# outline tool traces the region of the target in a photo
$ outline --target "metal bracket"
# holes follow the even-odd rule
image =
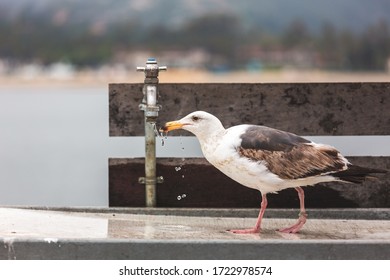
[[[157,184],[155,183],[161,184],[165,181],[164,180],[163,176],[158,176],[158,177],[150,179],[149,178],[141,177],[138,178],[138,182],[141,184]]]
[[[157,112],[161,110],[162,106],[163,105],[158,104],[157,106],[150,106],[149,104],[149,106],[143,103],[139,104],[139,110],[145,111],[149,110],[153,112]]]

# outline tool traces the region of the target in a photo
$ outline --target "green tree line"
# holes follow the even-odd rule
[[[77,66],[96,66],[109,62],[118,50],[129,51],[143,49],[157,51],[173,49],[178,50],[183,50],[191,48],[201,48],[228,61],[231,68],[241,68],[247,61],[248,57],[240,53],[248,46],[257,46],[262,49],[269,50],[276,49],[285,51],[292,50],[317,52],[321,60],[321,67],[328,69],[351,70],[384,70],[390,54],[390,28],[387,22],[379,20],[375,24],[368,26],[364,32],[357,33],[347,30],[341,30],[330,23],[324,23],[321,30],[313,32],[303,20],[298,19],[290,23],[282,32],[272,33],[260,27],[244,27],[239,18],[233,16],[220,14],[211,14],[190,20],[179,27],[171,28],[160,25],[146,28],[130,20],[122,23],[108,26],[101,32],[92,32],[90,26],[81,26],[70,24],[57,25],[48,20],[26,16],[10,21],[0,20],[0,57],[20,62],[37,61],[47,64],[61,60],[69,61]]]

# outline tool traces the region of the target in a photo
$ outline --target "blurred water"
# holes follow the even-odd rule
[[[108,157],[144,157],[144,137],[108,137],[108,87],[28,87],[24,86],[8,87],[2,86],[0,90],[0,205],[84,206],[108,206]],[[309,137],[315,141],[334,145],[347,155],[390,155],[390,136],[378,136],[355,137]],[[168,137],[163,147],[157,140],[157,157],[202,157],[197,140],[193,137]]]
[[[108,206],[108,157],[144,157],[144,137],[116,137],[108,138],[108,87],[33,87],[19,86],[17,87],[0,87],[0,205],[36,205],[59,206]],[[180,143],[180,139],[173,140],[168,138],[163,148],[157,140],[157,155],[161,157],[169,156]],[[201,156],[196,140],[192,138],[191,147],[186,150],[186,156]],[[175,155],[179,157],[183,156],[180,151]]]
[[[107,205],[107,161],[108,151],[103,148],[107,143],[108,124],[107,107],[104,101],[108,98],[103,89],[51,88],[24,88],[2,88],[0,94],[0,204],[84,205],[87,201],[92,205]],[[93,200],[88,201],[92,195]]]

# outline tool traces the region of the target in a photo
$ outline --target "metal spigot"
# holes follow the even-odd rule
[[[156,142],[155,127],[159,111],[161,107],[158,103],[158,77],[159,71],[163,71],[167,70],[167,66],[159,67],[155,58],[149,58],[146,63],[146,67],[137,67],[137,71],[141,71],[145,73],[145,77],[143,91],[143,98],[142,102],[139,106],[140,110],[143,110],[145,115],[145,177],[139,178],[139,182],[145,184],[146,198],[146,207],[156,207],[156,183],[162,183],[163,179],[162,176],[156,177]]]
[[[146,63],[146,67],[137,67],[137,71],[145,73],[145,77],[143,91],[144,96],[142,102],[139,106],[140,110],[146,111],[145,112],[146,121],[155,123],[158,116],[158,113],[162,106],[158,104],[158,84],[159,80],[158,77],[159,71],[166,71],[167,67],[165,66],[159,67],[155,58],[149,58]]]
[[[147,81],[148,79],[152,80],[157,79],[157,80],[152,82],[153,83],[158,83],[158,78],[159,71],[166,71],[168,67],[164,66],[159,67],[155,58],[148,58],[147,62],[146,63],[146,67],[137,67],[137,71],[145,72],[145,83],[151,83]]]

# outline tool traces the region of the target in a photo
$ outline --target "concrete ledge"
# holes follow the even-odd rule
[[[205,259],[209,260],[216,259],[229,259],[286,260],[334,259],[349,259],[353,260],[368,259],[390,259],[390,242],[366,241],[341,241],[337,240],[329,241],[264,241],[260,242],[246,241],[178,241],[156,240],[145,241],[133,240],[82,240],[64,239],[53,242],[25,239],[14,241],[10,244],[1,240],[4,244],[0,249],[0,259],[39,260],[55,259],[59,260],[77,259],[92,260],[126,259],[130,260],[141,259]]]
[[[235,208],[231,209],[221,208],[155,208],[133,207],[53,207],[31,206],[9,206],[6,208],[12,208],[49,211],[55,211],[81,213],[109,213],[153,215],[172,215],[177,216],[232,217],[255,217],[258,215],[259,209],[255,208],[243,208],[239,209]],[[381,220],[390,220],[390,208],[361,208],[319,209],[314,209],[306,208],[310,219],[328,219]],[[278,209],[268,208],[265,214],[265,218],[289,218],[296,217],[299,209]]]
[[[267,218],[263,221],[262,232],[258,234],[239,235],[230,233],[228,229],[253,227],[257,214],[257,209],[135,209],[121,208],[117,209],[97,208],[49,208],[43,207],[34,209],[30,208],[0,208],[0,259],[390,259],[390,230],[389,209],[353,209],[310,211],[308,217],[318,214],[317,219],[310,219],[299,234],[278,233],[277,229],[291,225],[297,216],[297,210],[285,210],[269,209]],[[347,216],[359,219],[346,219]],[[269,217],[277,214],[279,218]]]

